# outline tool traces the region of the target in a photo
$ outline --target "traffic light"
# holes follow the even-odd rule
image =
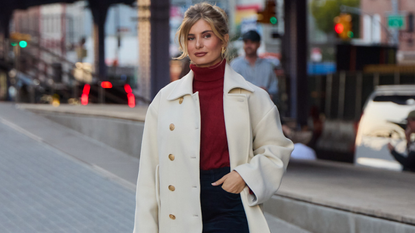
[[[338,16],[334,18],[334,24],[335,22],[334,29],[336,33],[337,33],[338,37],[344,40],[348,40],[354,37],[354,34],[352,30],[352,18],[350,14],[345,14],[343,13]]]
[[[27,41],[22,40],[22,41],[19,42],[19,46],[22,48],[26,48],[28,44]]]
[[[276,25],[278,22],[276,15],[276,4],[275,0],[267,0],[266,3],[264,10],[257,13],[257,22],[259,23]]]
[[[28,46],[28,42],[30,42],[31,38],[32,37],[28,34],[26,34],[18,33],[15,32],[10,34],[11,44],[13,47],[19,45],[20,48],[26,48]]]
[[[22,41],[11,41],[11,42],[10,44],[14,47],[18,45],[20,48],[26,48],[28,46],[28,42],[24,40],[20,40]]]

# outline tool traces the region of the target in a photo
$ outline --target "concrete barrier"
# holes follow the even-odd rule
[[[144,124],[143,122],[137,121],[113,118],[109,117],[91,116],[53,112],[39,111],[35,111],[36,113],[45,117],[53,121],[75,130],[85,135],[134,157],[138,158],[141,150],[141,143]]]
[[[411,233],[415,232],[415,226],[402,223],[355,213],[319,205],[276,195],[273,198],[264,204],[264,211],[272,215],[277,218],[310,232],[323,233]]]

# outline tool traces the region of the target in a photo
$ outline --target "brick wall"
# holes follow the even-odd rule
[[[398,0],[398,7],[399,11],[405,12],[406,25],[406,29],[400,30],[399,35],[399,50],[407,52],[411,51],[415,52],[415,1],[413,0]],[[389,37],[386,31],[387,25],[387,18],[388,14],[392,11],[392,0],[361,0],[361,10],[365,13],[371,15],[375,14],[379,14],[381,18],[381,43],[386,44],[389,42]],[[408,32],[408,27],[410,22],[408,21],[410,13],[412,13],[414,17],[412,19],[413,28],[412,32]],[[360,24],[361,26],[360,31],[363,38],[365,31],[363,23],[363,16],[361,16]]]

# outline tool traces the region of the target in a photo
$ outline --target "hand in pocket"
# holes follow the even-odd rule
[[[236,171],[232,171],[224,176],[220,179],[212,184],[213,186],[217,186],[222,185],[222,189],[230,193],[238,194],[242,192],[246,185],[245,181],[242,178]]]

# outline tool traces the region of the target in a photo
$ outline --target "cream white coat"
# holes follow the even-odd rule
[[[198,92],[192,93],[193,72],[191,71],[185,77],[168,85],[159,92],[149,107],[146,117],[143,137],[136,196],[136,208],[134,233],[202,233],[202,220],[200,202],[199,167],[200,133],[200,113]],[[294,144],[282,134],[278,110],[265,91],[246,81],[227,64],[225,69],[224,86],[224,112],[230,159],[231,169],[236,170],[255,194],[250,194],[247,186],[240,194],[248,221],[250,233],[270,233],[260,205],[267,200],[277,191],[288,162]],[[174,160],[170,159],[169,154],[174,155]],[[170,191],[169,187],[174,186],[174,191]]]

